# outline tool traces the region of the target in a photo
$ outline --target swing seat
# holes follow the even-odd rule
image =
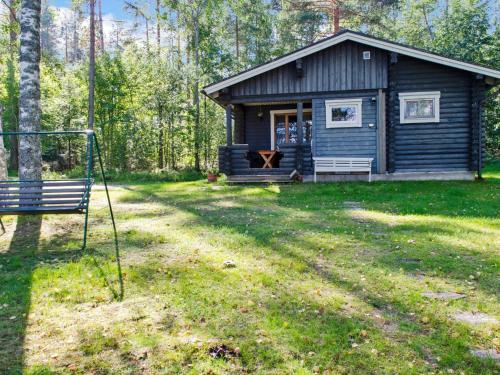
[[[4,215],[63,214],[70,214],[72,213],[83,214],[87,208],[93,179],[87,178],[83,179],[59,180],[23,181],[0,181],[0,216]]]

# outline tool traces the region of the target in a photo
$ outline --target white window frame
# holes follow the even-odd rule
[[[343,99],[327,100],[325,101],[326,119],[326,128],[339,128],[358,127],[362,127],[362,105],[363,99],[359,98],[357,99]],[[355,121],[332,121],[332,113],[331,109],[340,106],[353,106],[357,107],[356,113],[357,115]]]
[[[271,149],[275,151],[275,115],[284,114],[290,114],[297,113],[297,109],[285,109],[283,110],[271,110],[270,112],[271,122],[270,120],[271,134]],[[304,108],[302,113],[312,113],[312,109],[310,108]]]
[[[430,92],[409,92],[399,93],[400,107],[400,124],[419,123],[436,123],[440,122],[440,91],[434,91]],[[405,118],[406,108],[406,102],[409,100],[434,100],[434,117],[430,118]]]

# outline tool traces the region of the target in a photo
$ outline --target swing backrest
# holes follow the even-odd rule
[[[92,181],[91,179],[82,179],[74,180],[56,180],[34,181],[0,181],[0,214],[32,214],[55,213],[83,213],[88,203]]]
[[[91,131],[57,131],[53,132],[8,132],[0,133],[0,135],[29,136],[74,135],[87,135],[87,148],[86,157],[87,165],[85,178],[79,179],[53,180],[38,180],[34,181],[20,180],[12,180],[0,181],[0,215],[41,214],[45,214],[84,213],[88,205],[91,188],[93,183],[92,172],[93,146],[94,133]]]

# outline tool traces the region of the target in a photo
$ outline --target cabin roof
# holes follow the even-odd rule
[[[346,29],[336,34],[284,55],[265,63],[261,64],[239,73],[204,87],[202,91],[208,95],[212,94],[220,90],[238,83],[294,61],[301,58],[348,40],[408,56],[435,63],[479,74],[497,79],[500,79],[500,70],[477,64],[463,61],[451,58],[407,45],[390,41],[359,32],[352,31]]]

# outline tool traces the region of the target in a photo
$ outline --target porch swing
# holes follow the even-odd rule
[[[51,136],[60,135],[64,136],[79,135],[86,135],[87,139],[86,146],[86,172],[84,177],[79,179],[55,180],[6,180],[0,181],[0,226],[5,230],[1,219],[2,215],[33,215],[56,214],[85,214],[82,250],[86,248],[88,227],[89,205],[92,186],[94,182],[93,172],[94,146],[95,146],[104,186],[114,233],[114,239],[118,265],[121,290],[121,296],[123,292],[121,270],[119,260],[119,253],[117,231],[99,145],[97,138],[93,130],[94,120],[94,92],[95,70],[95,2],[90,1],[90,5],[89,82],[89,117],[88,130],[54,131],[16,132],[0,132],[0,136],[14,135],[19,137],[42,136]]]
[[[89,205],[91,190],[94,183],[93,167],[94,151],[95,147],[101,173],[102,180],[105,188],[109,210],[114,232],[115,243],[117,246],[117,231],[104,169],[98,140],[93,130],[74,130],[68,131],[10,132],[1,132],[0,136],[16,136],[20,137],[39,136],[65,136],[86,135],[86,169],[85,176],[79,179],[25,180],[0,180],[0,217],[6,215],[33,215],[56,214],[85,214],[84,226],[83,243],[82,249],[86,249],[88,227]]]

